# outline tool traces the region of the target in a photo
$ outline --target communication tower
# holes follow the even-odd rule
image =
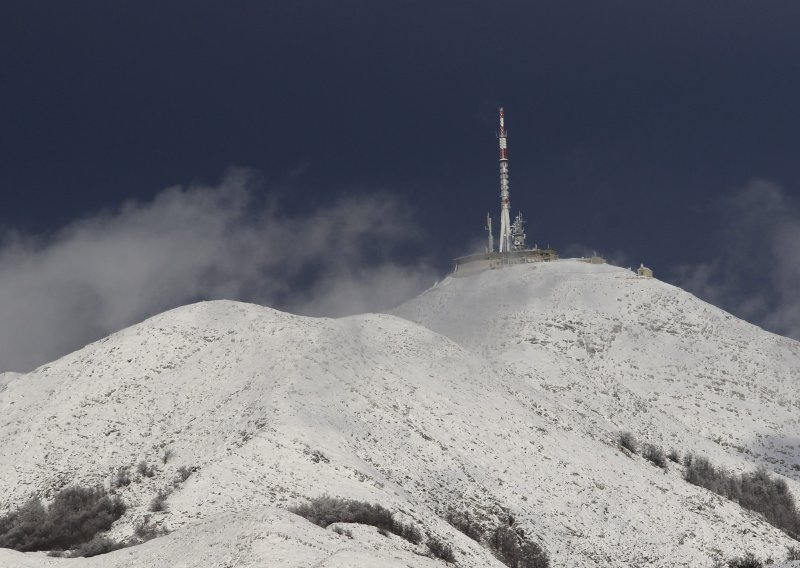
[[[500,129],[498,134],[499,150],[500,190],[501,207],[499,245],[499,252],[509,252],[512,246],[510,220],[509,174],[508,169],[508,157],[507,134],[504,122],[504,110],[502,106],[499,109],[499,119]]]
[[[507,132],[505,126],[504,108],[499,107],[499,131],[497,135],[499,146],[500,197],[501,202],[499,242],[497,252],[494,248],[491,215],[487,213],[485,227],[488,234],[486,252],[456,258],[454,273],[459,276],[473,274],[480,271],[501,268],[505,266],[524,263],[553,261],[558,259],[558,252],[549,247],[541,249],[536,245],[529,249],[526,243],[525,220],[521,212],[517,214],[513,223],[510,220],[510,206]]]

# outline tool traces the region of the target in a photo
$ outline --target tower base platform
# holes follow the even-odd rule
[[[512,265],[536,262],[546,262],[558,259],[558,253],[553,249],[535,249],[526,249],[509,252],[496,252],[477,254],[456,258],[453,276],[466,276],[487,270],[500,268]]]

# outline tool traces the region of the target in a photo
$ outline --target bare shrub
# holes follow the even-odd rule
[[[549,568],[549,559],[545,551],[536,543],[527,539],[522,529],[509,526],[499,526],[494,532],[490,544],[498,559],[511,568]]]
[[[724,473],[717,470],[709,460],[704,457],[687,454],[684,459],[684,463],[686,468],[684,475],[685,480],[692,484],[697,485],[721,494],[724,489],[723,484]]]
[[[727,562],[728,568],[763,568],[763,563],[755,557],[754,553],[747,551],[744,556],[732,559]]]
[[[325,495],[314,499],[308,503],[296,506],[290,509],[294,513],[305,518],[316,525],[326,528],[330,525],[337,522],[365,524],[393,533],[415,544],[421,541],[422,536],[420,531],[412,525],[407,525],[394,520],[391,512],[382,506],[361,501],[337,498]]]
[[[115,474],[111,484],[113,488],[119,488],[128,486],[131,482],[131,479],[128,467],[120,467]]]
[[[677,464],[681,463],[680,456],[677,450],[673,448],[671,448],[667,454],[667,458],[671,461]]]
[[[91,557],[96,556],[124,548],[130,545],[115,541],[107,537],[97,535],[88,542],[80,545],[71,551],[70,557]]]
[[[419,528],[412,524],[406,524],[395,521],[393,521],[393,532],[413,544],[418,544],[422,541],[423,535]]]
[[[647,444],[643,447],[642,456],[656,466],[667,470],[667,463],[665,454],[661,448],[652,444]]]
[[[136,470],[138,474],[144,477],[152,478],[155,474],[155,469],[147,464],[147,463],[144,459],[137,464]]]
[[[162,463],[166,465],[170,458],[174,455],[174,451],[170,448],[166,448],[163,450],[162,459]]]
[[[148,509],[152,512],[161,512],[167,510],[167,506],[166,501],[170,493],[168,490],[160,489],[151,501]]]
[[[624,431],[619,434],[618,441],[620,447],[625,449],[632,453],[636,454],[638,450],[637,449],[637,443],[634,435],[629,431]]]
[[[787,552],[786,561],[795,561],[800,560],[800,546],[789,545],[787,548]]]
[[[324,453],[319,450],[313,450],[310,454],[313,463],[330,463],[330,458],[326,457]]]
[[[43,506],[40,500],[36,499],[30,501],[18,509],[0,518],[0,547],[14,549],[22,552],[44,550],[65,550],[93,539],[98,533],[108,530],[114,522],[124,514],[126,505],[118,498],[111,498],[103,488],[89,488],[74,486],[69,486],[58,492],[48,507]]]
[[[344,529],[341,527],[337,526],[333,528],[333,532],[351,539],[353,538],[353,536],[352,532],[348,529]]]
[[[192,469],[191,469],[184,465],[179,467],[176,471],[177,475],[177,479],[179,483],[184,481],[190,477],[192,473]]]
[[[473,540],[480,543],[483,537],[483,530],[479,523],[472,518],[468,512],[462,512],[450,511],[447,516],[447,520],[449,524]]]
[[[145,542],[164,535],[168,534],[167,530],[156,525],[152,521],[150,516],[146,514],[143,519],[136,523],[134,527],[134,534],[137,538],[139,542]]]
[[[432,536],[426,543],[430,551],[431,555],[446,562],[455,562],[455,557],[451,546]]]

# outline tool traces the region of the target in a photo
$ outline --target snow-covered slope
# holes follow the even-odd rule
[[[332,320],[300,317],[234,301],[200,303],[161,314],[26,375],[11,378],[0,394],[0,513],[35,495],[48,496],[67,483],[109,483],[116,469],[145,461],[157,470],[153,477],[138,476],[119,493],[132,507],[111,534],[127,537],[157,491],[172,485],[178,466],[196,469],[168,498],[168,511],[152,515],[171,535],[93,559],[66,561],[75,566],[196,566],[443,566],[444,562],[423,556],[427,547],[380,535],[371,527],[352,527],[353,540],[318,527],[286,511],[288,506],[325,493],[379,502],[454,547],[459,567],[502,566],[483,548],[444,521],[449,510],[467,510],[489,522],[513,516],[549,553],[554,566],[707,566],[712,558],[751,551],[780,558],[790,540],[781,532],[733,504],[683,481],[678,465],[665,472],[616,448],[617,431],[630,428],[646,439],[704,453],[720,463],[747,469],[768,456],[782,472],[799,460],[790,438],[798,406],[798,344],[763,332],[658,281],[634,279],[621,269],[565,261],[548,265],[521,266],[446,281],[397,310],[397,315],[368,315]],[[56,566],[65,560],[0,550],[0,566]]]
[[[749,462],[769,464],[773,470],[800,480],[800,343],[766,332],[657,279],[644,279],[623,268],[567,260],[553,263],[511,267],[466,278],[451,278],[398,309],[397,313],[445,335],[512,374],[538,376],[539,384],[575,410],[601,414],[667,446],[690,450],[695,439],[711,440]],[[694,434],[690,439],[667,434],[659,417],[671,417]]]
[[[0,391],[4,390],[7,383],[11,382],[11,381],[19,376],[19,373],[7,372],[5,373],[0,373]]]

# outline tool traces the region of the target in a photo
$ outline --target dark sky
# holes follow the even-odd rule
[[[496,106],[506,106],[509,134],[512,209],[527,213],[529,240],[567,251],[577,243],[634,265],[644,260],[664,279],[677,281],[680,265],[710,262],[721,255],[731,220],[720,214],[719,202],[754,179],[770,180],[790,202],[800,187],[797,134],[800,130],[800,4],[796,1],[502,1],[203,1],[4,1],[0,10],[0,226],[36,235],[51,233],[69,222],[131,199],[148,200],[171,184],[216,183],[230,166],[252,167],[263,175],[262,193],[288,188],[293,200],[284,202],[286,215],[323,206],[342,196],[387,191],[402,198],[431,237],[427,249],[443,273],[450,259],[482,235],[483,215],[490,210],[497,220]]]

